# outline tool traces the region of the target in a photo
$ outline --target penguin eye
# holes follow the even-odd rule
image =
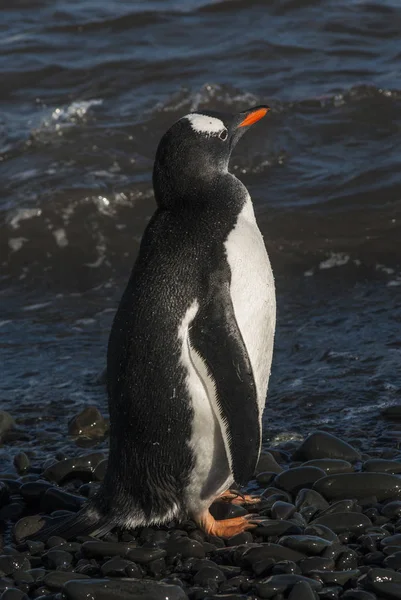
[[[227,139],[228,135],[228,134],[227,130],[222,130],[224,131],[220,132],[219,137],[221,140],[225,141]]]

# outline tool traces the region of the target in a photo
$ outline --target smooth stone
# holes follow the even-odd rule
[[[305,554],[277,544],[267,543],[256,547],[248,548],[243,554],[240,560],[240,566],[251,566],[255,562],[272,558],[276,561],[287,560],[297,562],[307,557]]]
[[[260,486],[269,485],[272,483],[275,478],[277,474],[276,472],[266,471],[260,473],[256,476],[256,480],[257,482]]]
[[[321,537],[330,541],[334,542],[338,542],[338,536],[329,528],[324,525],[315,524],[313,525],[309,525],[304,531],[304,535],[314,535],[318,537]]]
[[[49,489],[53,487],[52,484],[44,480],[39,479],[34,482],[30,482],[24,483],[21,487],[19,492],[27,504],[30,506],[38,504],[45,493]]]
[[[342,599],[348,600],[377,600],[377,597],[369,592],[365,591],[366,590],[354,589],[350,589],[352,590],[348,590],[342,595]]]
[[[393,474],[401,473],[401,462],[396,461],[392,460],[386,460],[377,458],[365,461],[362,465],[362,470],[368,472],[392,473]]]
[[[82,544],[81,551],[85,557],[91,558],[120,556],[125,558],[129,550],[136,549],[136,543],[115,542],[91,541],[87,541]]]
[[[244,532],[237,534],[226,540],[227,547],[228,546],[236,546],[242,544],[246,544],[251,543],[253,542],[253,538],[252,534],[248,531],[244,531]],[[259,531],[257,527],[254,531],[256,532]]]
[[[7,478],[3,473],[3,476],[0,476],[0,483],[2,483],[6,485],[10,494],[13,495],[18,494],[22,484],[21,483],[20,481],[17,481],[11,478]]]
[[[234,518],[246,515],[248,512],[244,506],[237,505],[222,501],[217,501],[212,504],[209,509],[211,514],[215,519],[220,520]]]
[[[204,558],[206,554],[204,546],[199,542],[195,540],[191,539],[187,537],[183,537],[175,539],[170,539],[167,545],[167,555],[175,557],[179,555],[183,558],[195,557],[196,558]]]
[[[160,559],[163,559],[167,554],[166,550],[159,548],[147,548],[142,546],[142,547],[133,548],[128,551],[126,555],[126,558],[140,565],[145,565]]]
[[[316,596],[312,588],[309,583],[310,582],[302,581],[296,584],[292,589],[288,597],[288,600],[316,600]]]
[[[108,459],[103,459],[105,460],[100,461],[96,467],[94,471],[94,477],[95,481],[103,481],[104,478],[106,474],[108,462]]]
[[[14,520],[18,519],[22,515],[24,511],[24,507],[22,503],[18,502],[12,502],[0,509],[0,524],[8,520]]]
[[[257,466],[255,472],[257,475],[263,472],[269,472],[280,473],[284,470],[278,463],[274,457],[270,452],[266,452],[261,454],[259,458]]]
[[[396,535],[389,536],[384,538],[380,540],[380,544],[382,547],[389,546],[401,546],[401,534],[394,534]]]
[[[368,588],[390,600],[390,599],[399,600],[401,597],[401,573],[389,569],[377,568],[373,568],[366,573],[366,583]]]
[[[23,452],[19,452],[14,456],[13,463],[16,470],[18,474],[22,475],[24,473],[29,469],[30,465],[30,460],[27,455]]]
[[[23,570],[25,571],[30,569],[31,565],[28,559],[23,555],[0,555],[0,571],[6,576],[7,576],[19,570]]]
[[[359,512],[355,509],[357,508],[357,504],[355,500],[346,499],[340,500],[334,502],[325,510],[320,513],[319,517],[329,514],[339,513],[352,512]]]
[[[29,600],[29,597],[22,591],[16,588],[8,588],[8,589],[4,591],[1,595],[0,600]]]
[[[280,538],[279,543],[284,546],[292,549],[306,554],[317,555],[321,554],[325,549],[333,543],[321,537],[306,535],[288,535]]]
[[[45,544],[42,542],[38,541],[34,541],[28,540],[26,543],[29,553],[32,555],[42,554],[44,552],[45,548]]]
[[[255,535],[263,537],[280,536],[286,534],[301,534],[302,532],[301,528],[290,521],[284,520],[268,520],[264,521],[253,530]]]
[[[290,503],[281,501],[276,501],[271,508],[271,517],[276,520],[286,520],[290,518],[295,513],[296,509],[294,505]]]
[[[274,564],[269,574],[271,575],[278,574],[290,574],[292,573],[297,574],[301,574],[301,570],[299,566],[295,562],[286,560],[287,561],[280,561]]]
[[[123,577],[127,575],[126,570],[127,568],[131,568],[136,565],[131,561],[118,557],[114,557],[102,564],[101,569],[102,575],[107,578],[108,577]]]
[[[353,498],[364,498],[372,494],[376,496],[379,502],[390,498],[394,498],[401,495],[401,478],[392,474],[361,472],[356,473],[346,473],[327,476],[315,482],[313,488],[314,489],[330,500]]]
[[[11,430],[15,428],[15,422],[13,418],[8,412],[1,410],[0,411],[0,440]]]
[[[323,588],[321,583],[297,574],[281,574],[277,575],[274,575],[262,581],[255,584],[256,593],[262,598],[272,598],[289,590],[294,587],[297,583],[302,582],[308,583],[308,585],[314,590],[319,591]]]
[[[333,435],[323,431],[316,431],[306,438],[294,455],[294,460],[304,460],[306,461],[325,458],[340,459],[353,462],[360,460],[361,454],[353,447],[339,438]]]
[[[0,482],[0,509],[7,505],[9,503],[10,497],[10,490],[7,484],[3,482]]]
[[[344,586],[350,579],[359,577],[361,572],[357,569],[353,569],[355,570],[336,571],[316,570],[311,572],[311,575],[317,578],[322,581],[324,585],[331,585],[336,584],[342,586]]]
[[[43,579],[43,584],[51,590],[62,590],[67,581],[74,580],[86,580],[90,578],[87,575],[79,573],[68,572],[60,571],[52,571],[47,573]]]
[[[326,570],[331,571],[335,569],[335,561],[331,558],[326,558],[319,556],[312,556],[314,557],[309,557],[299,562],[299,566],[303,575],[307,576],[311,571],[322,570]]]
[[[388,518],[393,519],[401,517],[401,501],[392,501],[382,506],[381,510],[381,514],[385,517]]]
[[[91,438],[103,437],[108,428],[107,422],[96,406],[88,406],[82,410],[79,414],[73,417],[68,424],[68,434],[75,436],[83,436]]]
[[[323,496],[314,490],[313,489],[303,488],[298,493],[296,497],[295,504],[297,510],[301,512],[305,509],[311,507],[315,508],[314,512],[326,510],[330,506]]]
[[[82,507],[86,500],[80,496],[75,495],[53,486],[46,490],[40,501],[40,510],[49,514],[57,510],[66,510],[76,512]]]
[[[316,518],[310,525],[323,525],[327,527],[336,534],[344,533],[349,531],[353,533],[363,533],[368,527],[372,526],[372,522],[367,516],[362,513],[345,512],[343,513],[336,513],[323,515]]]
[[[210,566],[204,566],[195,574],[194,579],[194,583],[203,586],[210,587],[210,582],[219,584],[226,580],[226,578],[220,569],[216,567]]]
[[[331,474],[346,473],[352,473],[354,470],[352,464],[346,460],[329,458],[321,458],[319,459],[315,459],[304,462],[301,466],[314,466],[319,468],[323,470],[327,475]]]
[[[378,551],[374,551],[369,553],[368,553],[363,556],[363,564],[368,565],[377,566],[381,566],[383,563],[385,556],[383,552]]]
[[[401,548],[400,551],[399,551],[387,556],[386,557],[383,562],[384,567],[395,570],[397,570],[397,571],[401,569]]]
[[[46,479],[60,484],[68,479],[74,478],[81,479],[84,477],[86,481],[93,473],[99,462],[105,458],[104,454],[101,452],[95,452],[89,454],[62,460],[46,468],[42,475]]]
[[[69,581],[64,587],[65,600],[87,600],[91,598],[98,600],[110,600],[113,598],[120,600],[188,600],[188,596],[181,587],[160,582],[148,580],[137,580],[122,578],[116,578],[114,579],[91,579],[84,581]]]
[[[296,467],[283,472],[276,476],[274,483],[277,487],[281,488],[290,493],[296,493],[303,488],[312,487],[315,482],[325,476],[325,472],[323,470],[316,467]]]
[[[50,569],[67,570],[72,563],[74,557],[69,553],[62,550],[49,550],[42,558],[47,564]]]

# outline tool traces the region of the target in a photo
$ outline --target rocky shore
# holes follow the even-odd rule
[[[317,431],[301,442],[286,443],[265,450],[260,459],[254,481],[250,483],[250,491],[261,495],[261,502],[249,508],[218,502],[211,508],[215,518],[228,518],[252,512],[261,519],[256,528],[227,540],[207,536],[190,521],[127,532],[113,531],[101,540],[87,536],[67,541],[53,535],[46,543],[29,541],[29,536],[50,519],[58,519],[77,511],[98,488],[105,472],[107,457],[106,452],[85,450],[80,456],[49,458],[44,465],[34,466],[23,451],[14,456],[14,472],[0,472],[0,600],[7,600],[89,600],[246,600],[270,599],[275,600],[388,600],[401,598],[401,453],[397,448],[377,449],[367,454],[325,431]],[[108,425],[94,409],[87,409],[70,422],[69,434],[105,436]],[[12,418],[2,413],[0,420],[0,434],[3,444],[13,443],[18,437]]]

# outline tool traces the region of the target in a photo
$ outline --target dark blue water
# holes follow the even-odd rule
[[[250,190],[276,275],[278,302],[278,330],[265,427],[265,444],[300,437],[319,426],[348,437],[363,447],[398,445],[398,425],[381,419],[380,410],[401,400],[401,4],[396,0],[369,2],[361,0],[193,1],[5,0],[0,6],[0,365],[0,403],[32,438],[2,447],[0,457],[6,460],[21,448],[34,453],[37,461],[56,449],[76,450],[66,435],[68,419],[86,405],[95,404],[106,412],[105,388],[95,382],[105,365],[105,349],[111,321],[137,251],[140,237],[154,208],[151,175],[154,154],[161,135],[177,119],[193,109],[241,110],[265,102],[273,108],[263,125],[252,129],[237,148],[230,167]]]

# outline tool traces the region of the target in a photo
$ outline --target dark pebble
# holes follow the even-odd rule
[[[11,430],[15,428],[15,422],[13,418],[8,412],[1,410],[0,411],[0,442],[4,436]]]
[[[62,590],[67,581],[74,580],[86,580],[90,578],[88,576],[80,573],[76,573],[60,571],[54,571],[47,573],[43,579],[43,584],[51,590]]]
[[[98,465],[96,467],[93,474],[95,481],[99,481],[97,482],[103,481],[104,478],[107,470],[108,461],[109,460],[105,459],[101,461],[100,461]]]
[[[367,528],[372,526],[372,522],[367,516],[362,513],[346,512],[342,513],[326,514],[315,519],[310,525],[323,525],[327,527],[332,531],[337,534],[349,531],[353,533],[363,533]]]
[[[382,547],[391,546],[401,546],[401,534],[394,534],[396,535],[389,536],[382,539],[381,538],[380,544]]]
[[[401,517],[401,501],[391,501],[383,506],[381,509],[381,513],[384,517],[388,518],[393,519]]]
[[[302,581],[296,584],[292,589],[288,597],[288,600],[316,600],[316,596],[312,588],[309,583],[310,582]]]
[[[194,583],[201,586],[210,587],[211,582],[218,584],[222,583],[226,579],[221,570],[216,567],[208,566],[204,566],[195,574],[194,579]]]
[[[12,478],[8,478],[3,475],[4,476],[0,476],[0,483],[2,483],[6,485],[11,495],[18,494],[22,484],[21,483],[20,481],[17,481]]]
[[[296,467],[283,472],[276,476],[274,484],[279,488],[281,488],[290,493],[295,493],[304,488],[312,487],[315,482],[325,476],[325,472],[323,470],[316,467]]]
[[[179,555],[183,558],[195,557],[196,558],[204,558],[206,554],[204,546],[199,542],[195,540],[191,539],[187,537],[182,537],[174,539],[170,539],[167,545],[167,555],[174,557]]]
[[[332,571],[335,567],[335,561],[330,558],[326,558],[318,556],[314,556],[305,559],[299,562],[299,566],[303,575],[308,575],[311,571],[324,570]]]
[[[353,570],[337,571],[318,570],[311,572],[311,575],[317,578],[322,581],[324,585],[331,585],[336,584],[342,586],[344,586],[350,579],[359,577],[360,573],[361,572],[357,569]]]
[[[321,479],[314,484],[314,489],[330,500],[345,499],[350,497],[359,499],[374,494],[379,501],[397,497],[401,494],[401,479],[395,475],[391,474],[362,472],[356,473],[347,473],[327,476]]]
[[[81,550],[83,555],[88,558],[109,557],[118,556],[125,557],[130,549],[137,549],[135,543],[115,542],[91,541],[87,541],[82,544]]]
[[[253,542],[253,538],[252,534],[248,531],[246,531],[233,536],[226,541],[228,547],[229,546],[236,546],[242,544],[248,544]],[[259,529],[255,529],[255,531],[259,531]]]
[[[96,452],[85,455],[62,460],[46,468],[43,473],[43,477],[48,480],[55,482],[59,484],[70,479],[85,479],[85,481],[91,478],[91,476],[99,462],[105,458],[104,454],[100,452]]]
[[[43,557],[44,562],[50,569],[63,570],[67,570],[70,566],[72,562],[73,558],[71,554],[67,552],[60,550],[49,550]]]
[[[248,512],[244,506],[237,505],[222,501],[218,501],[213,503],[210,507],[210,513],[215,519],[220,520],[234,518],[246,515]]]
[[[101,571],[104,577],[124,577],[126,574],[126,568],[132,566],[134,563],[131,561],[124,559],[120,557],[114,557],[104,563],[101,567]]]
[[[401,573],[389,569],[373,568],[366,573],[366,587],[386,598],[390,599],[399,600],[401,597]]]
[[[0,482],[0,509],[7,505],[9,503],[10,497],[10,490],[7,484],[1,481]]]
[[[7,576],[19,570],[23,570],[25,571],[30,569],[31,565],[28,559],[23,555],[0,555],[0,572]]]
[[[273,481],[275,478],[277,474],[276,472],[265,471],[260,473],[256,476],[256,480],[259,485],[262,486],[270,485]]]
[[[334,542],[338,542],[338,536],[329,528],[324,525],[314,524],[315,525],[310,525],[305,529],[304,534],[307,535],[314,535],[318,537],[321,537],[330,541]]]
[[[29,600],[27,594],[16,588],[10,588],[5,591],[1,594],[0,600]]]
[[[14,456],[13,463],[17,473],[21,475],[27,472],[30,466],[30,461],[27,455],[23,452],[20,452]]]
[[[23,514],[24,510],[24,505],[17,501],[18,502],[13,502],[3,507],[0,511],[0,524],[7,520],[15,520],[19,518]]]
[[[320,458],[304,462],[302,466],[314,466],[319,468],[325,471],[326,475],[332,474],[345,473],[350,473],[354,471],[353,467],[351,463],[345,460],[340,459]]]
[[[269,452],[260,455],[258,463],[255,472],[257,474],[268,471],[276,473],[279,473],[283,471],[283,469],[277,462],[275,457]]]
[[[163,558],[167,555],[166,550],[158,548],[152,548],[138,547],[136,548],[132,548],[127,552],[125,556],[130,560],[141,565],[144,565],[156,560]]]
[[[290,518],[297,511],[294,505],[290,503],[281,501],[276,501],[271,508],[271,515],[272,519],[277,520],[286,520]]]
[[[280,575],[274,575],[261,582],[255,584],[256,592],[262,599],[276,597],[279,593],[284,593],[294,587],[297,583],[302,582],[308,583],[312,589],[318,591],[322,589],[322,584],[319,582],[305,577],[301,575],[291,574],[282,574]]]
[[[363,564],[368,565],[372,565],[381,566],[385,557],[384,553],[379,551],[374,551],[368,553],[363,556]]]
[[[93,579],[85,581],[71,581],[66,584],[64,588],[65,600],[86,600],[93,597],[97,600],[111,600],[111,598],[115,598],[119,600],[188,600],[188,597],[181,587],[153,581],[149,580],[140,580],[140,581],[124,579]]]
[[[348,590],[342,595],[342,599],[349,600],[377,600],[377,597],[371,593],[364,590],[358,589],[351,589],[353,590]]]
[[[91,438],[96,438],[103,437],[108,428],[106,421],[96,406],[88,406],[82,410],[79,414],[73,417],[68,424],[68,431],[69,435],[78,436],[83,436]]]
[[[370,459],[362,464],[362,470],[368,472],[392,473],[393,474],[401,473],[401,462],[396,461],[392,460],[374,459]]]
[[[303,553],[287,548],[278,544],[268,543],[247,549],[241,557],[239,562],[239,566],[251,566],[255,562],[271,558],[276,561],[287,560],[297,562],[307,556]]]
[[[278,574],[301,574],[301,570],[299,566],[295,562],[286,560],[284,561],[280,561],[274,564],[270,572],[271,575]]]
[[[352,512],[357,512],[357,504],[355,500],[346,499],[340,500],[334,502],[325,510],[320,513],[319,517],[329,514],[339,513]]]
[[[85,501],[85,499],[81,497],[67,492],[59,488],[53,486],[46,490],[40,501],[40,510],[48,514],[49,514],[57,510],[64,510],[76,512],[81,508]]]
[[[279,543],[284,546],[300,552],[304,553],[308,555],[317,555],[321,554],[324,550],[333,543],[321,537],[314,536],[304,535],[288,535],[280,538]]]
[[[255,534],[262,537],[279,536],[287,534],[293,534],[297,535],[303,533],[300,527],[289,521],[283,520],[270,520],[268,521],[264,521],[253,530]]]
[[[317,431],[312,434],[303,442],[294,455],[294,460],[305,460],[307,461],[316,459],[327,458],[340,459],[353,462],[360,460],[361,456],[359,452],[347,443],[333,435],[323,431]]]
[[[295,505],[298,511],[302,512],[306,508],[312,507],[316,510],[313,512],[322,511],[329,508],[329,504],[321,494],[312,489],[305,488],[299,491],[296,497]]]
[[[20,493],[25,501],[29,506],[33,506],[39,504],[40,500],[45,493],[48,489],[53,487],[52,484],[44,480],[39,479],[34,482],[28,482],[23,484],[20,489]]]
[[[384,567],[395,570],[401,570],[401,548],[400,551],[394,553],[386,557],[383,562]]]

